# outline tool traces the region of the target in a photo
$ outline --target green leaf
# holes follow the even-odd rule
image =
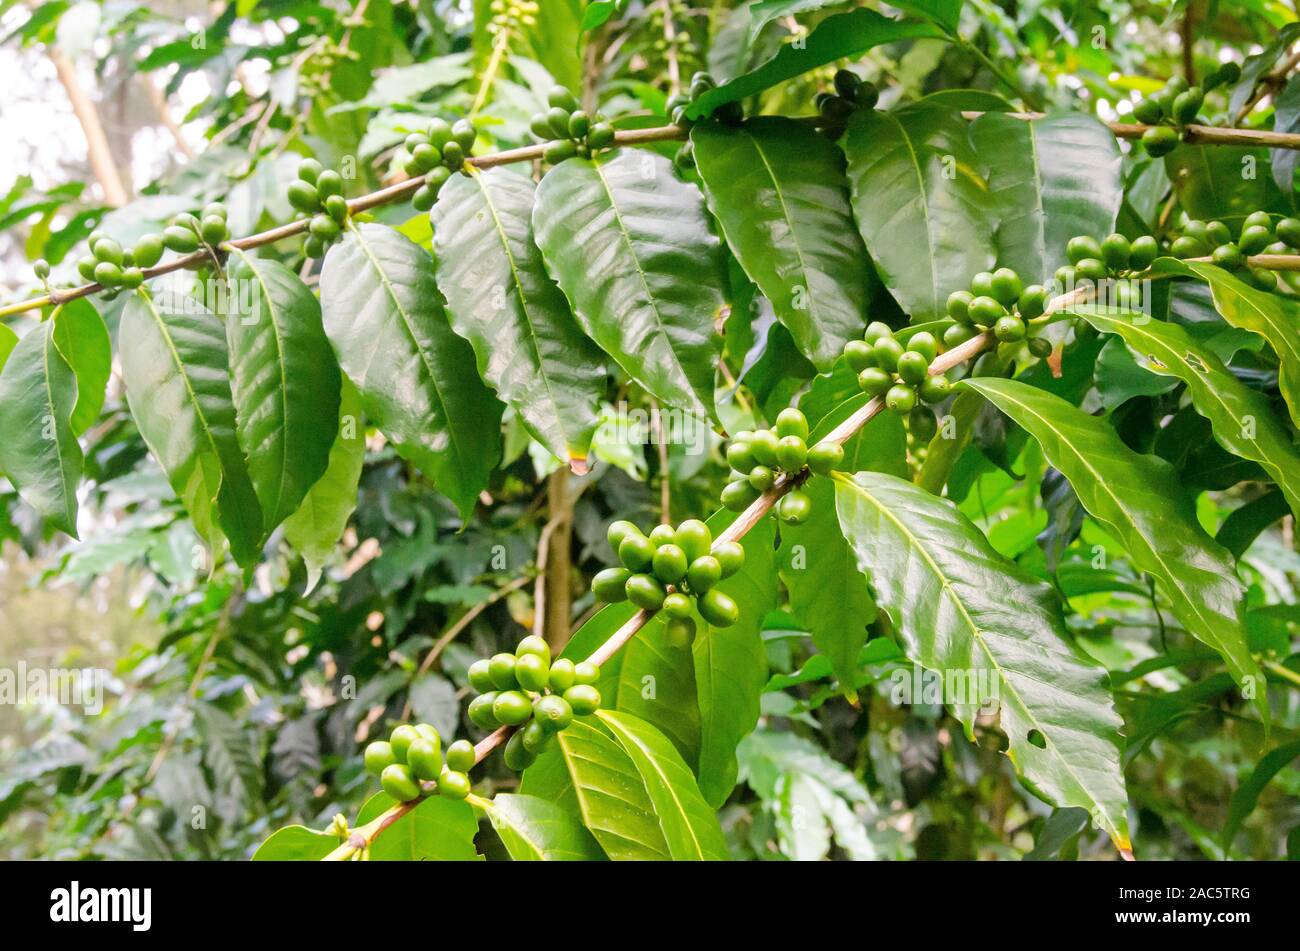
[[[252,857],[252,861],[320,861],[341,844],[337,836],[307,828],[301,825],[292,825],[277,830],[258,847]]]
[[[974,275],[994,265],[995,202],[970,142],[968,124],[957,109],[932,106],[912,106],[892,112],[860,110],[850,119],[844,143],[855,219],[881,278],[914,323],[946,317],[946,300],[950,292],[967,285]]]
[[[584,824],[612,860],[667,860],[673,858],[652,802],[636,766],[619,744],[594,724],[600,722],[586,718],[576,720],[556,737],[555,749],[549,750],[525,773],[523,791],[558,804],[571,799],[575,802]],[[552,771],[540,776],[550,766]]]
[[[1214,538],[1236,558],[1240,558],[1249,548],[1254,541],[1265,529],[1285,516],[1290,510],[1285,498],[1279,490],[1274,489],[1233,510],[1222,522]]]
[[[761,693],[770,673],[761,633],[762,619],[776,607],[777,577],[775,553],[775,520],[763,519],[740,540],[746,556],[742,569],[716,586],[735,600],[741,615],[736,624],[723,628],[712,627],[697,617],[699,628],[692,648],[700,721],[700,742],[697,774],[700,792],[711,807],[719,809],[730,795],[737,779],[736,745],[759,723]],[[738,516],[723,509],[707,520],[715,538]]]
[[[500,419],[503,408],[475,372],[472,347],[451,330],[434,278],[434,264],[428,253],[392,229],[376,224],[360,224],[327,254],[321,280],[321,298],[325,330],[344,372],[358,388],[367,418],[391,439],[399,454],[419,467],[457,507],[463,518],[468,516],[501,454]]]
[[[1048,461],[1067,478],[1085,509],[1122,542],[1134,565],[1155,577],[1180,622],[1194,636],[1218,652],[1267,725],[1269,717],[1264,678],[1246,645],[1241,603],[1244,592],[1230,555],[1200,527],[1192,504],[1170,464],[1157,457],[1132,452],[1108,424],[1059,398],[1018,381],[983,379],[965,380],[961,386],[974,388],[1039,441]]]
[[[336,432],[341,376],[323,328],[320,305],[313,293],[293,271],[279,261],[257,258],[236,249],[228,273],[231,284],[230,311],[225,317],[238,440],[248,462],[248,472],[262,509],[264,530],[268,533],[297,510],[309,490],[325,473]]]
[[[748,5],[750,20],[748,26],[747,45],[753,47],[764,29],[772,22],[795,17],[800,14],[815,12],[830,7],[843,5],[847,0],[759,0]]]
[[[833,671],[845,691],[852,691],[858,669],[858,656],[869,635],[868,627],[877,617],[877,607],[866,578],[858,566],[855,552],[840,530],[836,514],[833,484],[828,478],[813,478],[804,489],[813,501],[812,515],[801,525],[785,525],[781,531],[781,576],[790,595],[790,610],[809,632],[817,649],[829,659]]]
[[[340,540],[357,503],[358,485],[364,462],[365,450],[365,433],[361,415],[360,397],[352,383],[343,377],[336,435],[329,453],[327,468],[307,493],[297,510],[284,523],[285,538],[302,555],[308,570],[307,592],[313,589],[319,580],[324,565]]]
[[[1204,219],[1242,217],[1266,205],[1269,178],[1263,171],[1268,165],[1268,153],[1263,148],[1225,148],[1215,145],[1195,145],[1183,143],[1164,158],[1166,172],[1182,207],[1191,218]],[[1252,162],[1257,174],[1245,174],[1245,162]]]
[[[532,235],[533,184],[529,178],[503,167],[455,177],[441,190],[432,214],[438,280],[454,330],[474,346],[479,373],[520,416],[530,431],[547,449],[580,472],[585,471],[588,451],[597,425],[597,405],[606,385],[601,356],[576,323],[564,295],[547,274]]]
[[[711,212],[719,222],[728,244],[747,274],[771,302],[778,318],[790,331],[801,352],[821,370],[829,369],[847,341],[860,335],[868,301],[869,261],[853,226],[842,154],[831,141],[807,124],[780,117],[758,117],[738,127],[709,122],[695,126],[691,134],[695,158]]]
[[[6,324],[0,322],[0,370],[1,372],[19,339],[16,333]]]
[[[584,331],[634,379],[661,402],[704,418],[711,415],[718,343],[713,324],[724,307],[722,266],[718,240],[710,233],[702,196],[696,187],[677,178],[668,159],[646,151],[618,150],[596,160],[569,159],[550,171],[539,186],[533,213],[534,231],[548,268],[566,294]]]
[[[131,296],[120,319],[119,338],[130,343],[119,351],[128,404],[140,433],[163,469],[199,533],[216,552],[224,532],[236,562],[247,570],[257,561],[264,536],[260,508],[237,442],[235,411],[229,381],[227,342],[223,322],[196,300],[168,290],[152,293],[141,290]]]
[[[490,820],[512,858],[516,861],[599,861],[606,857],[593,837],[569,812],[541,798],[525,795],[501,794],[495,797],[487,811]]]
[[[371,861],[476,861],[480,859],[473,840],[479,828],[472,808],[466,801],[454,801],[438,796],[430,796],[421,801],[415,808],[394,822],[374,840],[371,849]],[[385,793],[379,792],[368,799],[355,820],[354,827],[364,826],[397,803]]]
[[[836,506],[843,533],[855,550],[862,570],[868,573],[880,605],[890,614],[909,659],[928,670],[943,673],[946,684],[959,675],[967,688],[988,676],[987,694],[997,690],[1001,727],[1009,739],[1008,754],[1030,789],[1056,805],[1085,807],[1121,850],[1131,850],[1126,817],[1127,801],[1120,761],[1122,745],[1121,721],[1113,708],[1105,673],[1067,639],[1061,606],[1053,590],[995,551],[980,531],[951,504],[891,475],[863,472],[851,478],[836,475]],[[984,698],[954,695],[944,697],[970,736]]]
[[[701,717],[697,696],[697,683],[692,651],[672,644],[667,639],[665,616],[655,615],[620,652],[622,656],[617,666],[617,686],[613,697],[604,698],[603,708],[620,710],[636,716],[651,724],[671,741],[685,762],[693,766],[699,761]]]
[[[1116,315],[1082,308],[1075,310],[1100,331],[1119,335],[1130,347],[1139,365],[1157,375],[1176,378],[1186,384],[1195,409],[1210,422],[1217,441],[1230,453],[1259,463],[1284,493],[1293,512],[1300,518],[1300,453],[1295,448],[1287,428],[1274,416],[1272,406],[1263,395],[1241,383],[1215,354],[1178,325],[1135,314]]]
[[[75,374],[77,385],[77,403],[72,415],[72,430],[79,436],[87,431],[98,418],[104,402],[106,390],[112,367],[112,346],[108,331],[101,316],[90,301],[80,298],[58,307],[51,318],[54,325],[54,344]]]
[[[1111,130],[1092,116],[1072,112],[1027,122],[1001,113],[986,113],[971,124],[970,133],[980,159],[988,166],[988,182],[1000,216],[996,236],[998,262],[1017,271],[1026,283],[1045,283],[1061,265],[1068,263],[1065,253],[1066,242],[1075,235],[1089,235],[1099,239],[1113,231],[1123,195],[1120,150]]]
[[[1300,428],[1300,301],[1255,289],[1221,268],[1207,263],[1187,263],[1164,257],[1155,263],[1155,270],[1160,273],[1170,273],[1198,277],[1208,283],[1216,311],[1232,326],[1257,333],[1269,343],[1279,359],[1279,388],[1288,406],[1293,422]]]
[[[634,765],[657,816],[670,856],[673,860],[716,860],[728,858],[727,848],[715,813],[702,796],[693,775],[667,739],[645,721],[625,713],[603,710],[596,713]]]
[[[1228,817],[1223,830],[1222,841],[1225,850],[1230,850],[1234,839],[1242,823],[1254,810],[1263,790],[1274,777],[1300,755],[1300,740],[1276,747],[1261,758],[1249,776],[1245,778],[1233,793],[1229,805]]]
[[[53,321],[46,321],[31,329],[13,349],[0,375],[0,468],[24,499],[40,516],[65,533],[77,538],[77,489],[84,467],[84,457],[73,429],[72,418],[77,398],[77,385],[74,373],[55,345],[56,330]]]
[[[932,24],[900,21],[888,18],[875,11],[863,8],[828,17],[822,21],[805,37],[801,34],[799,43],[786,43],[774,57],[761,65],[707,92],[693,101],[686,114],[693,119],[708,115],[725,103],[747,98],[782,82],[841,59],[856,57],[877,46],[910,38],[927,37],[942,38],[944,34]]]

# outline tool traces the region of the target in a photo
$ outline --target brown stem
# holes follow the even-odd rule
[[[545,595],[542,605],[535,608],[540,614],[543,635],[555,654],[563,649],[569,638],[572,618],[572,559],[571,555],[574,497],[570,487],[570,474],[568,468],[561,466],[552,473],[548,480],[549,534],[545,543]]]
[[[87,146],[88,156],[92,171],[104,191],[105,203],[113,207],[120,207],[129,200],[127,191],[122,181],[95,104],[81,87],[74,64],[52,46],[48,52],[59,78],[66,91],[76,117],[81,125]]]

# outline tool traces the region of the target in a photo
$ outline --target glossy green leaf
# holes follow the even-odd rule
[[[372,842],[370,859],[378,861],[475,861],[480,859],[473,842],[479,827],[472,808],[466,801],[456,801],[437,796],[430,796],[393,823]],[[371,821],[397,803],[385,793],[379,792],[370,797],[357,815],[352,825],[359,827]]]
[[[0,322],[0,371],[2,371],[12,351],[17,344],[19,339],[16,333],[6,324]]]
[[[600,861],[606,857],[593,837],[569,812],[541,798],[526,795],[498,794],[492,801],[487,813],[492,824],[513,860],[518,861]]]
[[[77,538],[77,488],[83,472],[84,458],[71,422],[77,399],[76,376],[55,345],[55,324],[47,320],[32,329],[15,345],[0,375],[0,470],[16,488],[20,496],[43,518],[65,533]]]
[[[949,293],[966,286],[975,274],[991,267],[995,260],[996,205],[970,140],[968,124],[958,109],[920,105],[889,112],[860,109],[849,122],[844,143],[855,219],[881,279],[914,323],[945,317]]]
[[[1261,148],[1225,148],[1219,145],[1196,145],[1183,143],[1163,158],[1166,172],[1182,207],[1191,218],[1202,219],[1242,217],[1266,205],[1269,178],[1265,171],[1268,161],[1268,152]]]
[[[665,617],[658,615],[650,620],[623,649],[617,665],[617,687],[612,697],[604,698],[602,707],[627,712],[647,721],[670,740],[685,762],[694,767],[699,758],[701,721],[692,651],[684,646],[674,646],[667,638]]]
[[[785,525],[781,531],[781,576],[790,595],[790,610],[809,632],[818,651],[828,658],[835,676],[846,690],[851,690],[858,670],[858,656],[869,635],[868,627],[877,617],[877,607],[866,576],[858,566],[856,554],[840,530],[835,510],[833,483],[826,478],[815,478],[804,488],[813,503],[812,515],[801,525]]]
[[[983,701],[997,699],[1001,726],[1009,741],[1008,754],[1030,789],[1056,805],[1085,807],[1120,849],[1130,849],[1126,812],[1127,800],[1121,768],[1121,721],[1113,708],[1105,672],[1067,639],[1060,601],[1050,588],[995,551],[981,532],[952,505],[894,476],[864,472],[852,477],[836,475],[836,507],[843,534],[855,550],[861,569],[869,574],[881,607],[888,611],[909,658],[927,670],[944,674],[946,702],[971,734]]]
[[[503,407],[475,372],[472,347],[451,330],[434,278],[434,263],[428,253],[388,227],[364,223],[351,230],[342,242],[329,250],[322,273],[321,296],[325,329],[343,371],[358,388],[367,417],[391,439],[398,453],[418,466],[466,517],[470,513],[501,453],[500,420]]]
[[[697,774],[700,792],[711,807],[720,808],[735,787],[738,769],[735,751],[739,742],[755,728],[759,720],[761,695],[769,673],[761,632],[762,620],[776,605],[777,580],[774,519],[763,519],[740,540],[745,552],[744,566],[734,575],[716,586],[735,600],[741,616],[736,624],[723,628],[711,627],[698,617],[699,630],[692,647],[700,720],[700,744]],[[723,509],[707,521],[716,538],[737,516]]]
[[[584,824],[612,860],[666,860],[673,858],[652,802],[637,768],[618,742],[588,719],[577,719],[556,737],[555,750],[548,750],[525,774],[522,790],[529,795],[538,795],[554,803],[573,800]],[[557,768],[540,783],[538,776],[548,765]]]
[[[1159,457],[1132,452],[1104,420],[1093,417],[1054,395],[1016,381],[979,378],[960,384],[978,391],[1040,442],[1048,462],[1067,478],[1086,510],[1122,542],[1134,566],[1153,575],[1185,629],[1219,653],[1267,725],[1268,713],[1264,679],[1246,644],[1241,611],[1244,588],[1237,578],[1232,557],[1199,526],[1192,503],[1171,466]]]
[[[438,282],[453,328],[473,345],[480,375],[514,408],[537,439],[556,456],[584,472],[591,440],[597,426],[597,404],[606,384],[600,354],[575,321],[565,296],[546,272],[532,233],[533,182],[525,176],[503,167],[475,174],[454,176],[442,190],[432,213]]]
[[[222,534],[228,537],[234,559],[246,569],[256,562],[264,536],[260,508],[237,442],[235,410],[230,389],[226,332],[221,320],[192,298],[165,290],[155,294],[138,290],[127,303],[121,318],[119,337],[131,344],[121,348],[120,359],[129,408],[141,434],[203,538],[216,550]]]
[[[597,715],[632,762],[654,807],[670,856],[674,860],[718,860],[728,858],[727,848],[714,810],[705,801],[689,769],[668,740],[652,726],[639,718],[620,712],[601,710]]]
[[[232,289],[225,318],[238,440],[248,462],[248,473],[262,508],[264,528],[268,533],[295,512],[311,488],[325,472],[336,433],[341,376],[323,328],[320,303],[295,272],[276,260],[257,258],[236,249],[228,271]]]
[[[1017,271],[1025,283],[1046,283],[1058,267],[1068,262],[1065,252],[1067,241],[1075,235],[1089,235],[1099,239],[1113,231],[1123,195],[1120,151],[1113,133],[1097,119],[1086,114],[1066,113],[1027,122],[1002,113],[987,113],[971,123],[970,132],[980,159],[988,166],[988,182],[999,214],[996,236],[998,262]]]
[[[595,160],[569,159],[550,171],[538,187],[533,214],[535,235],[549,269],[572,304],[575,315],[586,333],[633,378],[662,403],[706,418],[711,413],[718,344],[714,323],[724,307],[722,266],[718,240],[711,234],[702,196],[696,187],[677,178],[668,159],[647,151],[619,150]]]
[[[321,861],[342,843],[337,836],[315,830],[299,825],[291,825],[279,829],[261,843],[252,856],[252,861]]]
[[[54,324],[54,344],[73,371],[77,382],[77,403],[72,415],[73,431],[79,436],[87,431],[98,418],[103,405],[112,367],[112,345],[108,331],[101,316],[90,301],[80,298],[61,305],[50,319]]]
[[[690,136],[709,207],[739,263],[771,303],[779,320],[789,329],[801,352],[821,370],[828,370],[848,340],[860,336],[868,301],[869,264],[866,251],[853,226],[842,154],[829,139],[805,123],[779,117],[757,117],[738,127],[709,122],[695,126]]]
[[[1300,740],[1276,747],[1260,759],[1250,774],[1241,783],[1233,793],[1229,805],[1228,817],[1222,835],[1222,842],[1225,849],[1231,849],[1232,843],[1242,823],[1254,811],[1263,790],[1276,775],[1300,756]]]
[[[1294,423],[1300,428],[1300,301],[1255,289],[1220,267],[1205,263],[1187,263],[1168,258],[1156,262],[1155,271],[1197,277],[1208,283],[1216,310],[1231,326],[1251,331],[1263,337],[1273,349],[1279,360],[1279,387]]]
[[[820,22],[809,34],[799,36],[799,43],[787,42],[775,56],[757,67],[717,87],[694,99],[687,113],[693,119],[708,115],[724,103],[744,99],[787,80],[845,58],[856,57],[877,46],[906,39],[923,37],[942,38],[944,33],[933,24],[902,21],[889,18],[876,11],[863,8],[828,17]]]
[[[351,382],[344,378],[341,387],[341,395],[336,434],[331,447],[325,472],[308,491],[298,508],[284,523],[285,539],[302,555],[308,570],[307,592],[314,588],[320,577],[324,565],[339,541],[357,504],[359,478],[363,468],[365,452],[365,433],[361,412],[360,398]]]
[[[1277,417],[1265,396],[1241,383],[1214,353],[1178,325],[1137,314],[1116,315],[1083,308],[1077,311],[1097,329],[1120,336],[1131,348],[1139,365],[1157,375],[1176,378],[1187,385],[1194,408],[1210,422],[1217,440],[1230,453],[1259,463],[1284,493],[1294,513],[1300,517],[1300,454],[1294,446],[1288,429]]]

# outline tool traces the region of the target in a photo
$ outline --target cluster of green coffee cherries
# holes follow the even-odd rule
[[[1131,240],[1120,234],[1113,233],[1100,240],[1087,235],[1077,235],[1067,242],[1066,253],[1069,264],[1061,266],[1055,273],[1055,278],[1062,288],[1074,288],[1086,281],[1097,282],[1110,278],[1131,277],[1146,270],[1160,254],[1160,246],[1154,237],[1147,235]]]
[[[1140,142],[1152,157],[1159,157],[1169,153],[1179,144],[1183,127],[1197,122],[1207,92],[1218,86],[1236,82],[1241,74],[1240,66],[1229,61],[1205,79],[1203,86],[1191,86],[1180,76],[1169,80],[1162,89],[1138,101],[1133,107],[1133,116],[1140,122],[1151,127],[1144,132]]]
[[[692,606],[708,624],[718,627],[732,626],[739,618],[739,608],[733,599],[715,585],[739,571],[744,562],[744,550],[737,542],[714,542],[710,528],[699,519],[689,519],[675,527],[661,523],[647,535],[631,521],[621,520],[611,523],[606,536],[622,565],[600,570],[593,579],[592,590],[597,600],[613,604],[626,600],[647,611],[663,610],[669,619],[668,630],[669,641],[679,646],[690,643],[695,633]]]
[[[862,340],[849,341],[844,348],[845,359],[851,369],[858,374],[858,386],[870,396],[883,398],[887,408],[901,415],[909,414],[920,402],[932,404],[941,402],[950,395],[951,385],[944,375],[929,373],[929,366],[937,354],[939,344],[932,334],[925,330],[912,334],[905,343],[898,340],[889,325],[874,320],[867,327]],[[963,340],[975,335],[972,330]],[[954,326],[966,328],[962,323]]]
[[[1187,219],[1182,222],[1170,247],[1170,254],[1181,259],[1209,256],[1214,264],[1232,272],[1245,270],[1251,283],[1260,289],[1271,291],[1277,289],[1277,278],[1272,270],[1248,266],[1248,257],[1265,253],[1284,254],[1300,248],[1300,218],[1282,218],[1275,226],[1268,212],[1256,211],[1247,216],[1242,223],[1239,233],[1235,235],[1226,223],[1218,220],[1206,221]]]
[[[873,109],[879,100],[879,89],[872,83],[861,79],[856,73],[846,69],[840,69],[834,75],[833,80],[834,92],[822,92],[815,97],[814,102],[819,113],[828,120],[838,123],[845,122],[857,109]]]
[[[450,123],[441,118],[433,118],[424,132],[412,132],[404,140],[404,155],[401,160],[405,172],[412,179],[422,178],[423,182],[412,196],[412,205],[418,211],[427,211],[433,206],[440,190],[454,172],[463,171],[465,162],[470,156],[477,139],[477,131],[471,119],[463,118]]]
[[[576,97],[566,87],[557,85],[550,89],[547,95],[548,110],[533,115],[529,129],[538,141],[546,143],[543,156],[548,163],[554,165],[573,157],[589,157],[596,152],[613,146],[615,139],[615,129],[604,115],[598,112],[593,116],[581,109]]]
[[[665,110],[672,123],[683,128],[689,128],[694,122],[686,116],[686,111],[693,102],[714,88],[716,84],[710,74],[704,71],[698,71],[693,76],[686,92],[674,95],[667,100]],[[716,108],[711,114],[712,118],[729,125],[738,125],[744,118],[743,105],[738,101],[730,101]]]
[[[204,206],[199,217],[186,212],[172,217],[160,235],[151,233],[143,235],[130,249],[124,249],[119,242],[100,231],[92,232],[87,241],[91,253],[80,258],[77,264],[78,272],[85,280],[100,283],[112,297],[122,290],[139,287],[144,281],[144,269],[157,265],[165,249],[184,254],[192,253],[203,247],[214,249],[230,237],[226,207],[217,201]]]
[[[378,777],[385,792],[400,803],[412,801],[429,792],[455,800],[464,800],[472,788],[467,773],[474,766],[476,759],[474,747],[466,740],[458,740],[449,745],[444,753],[439,733],[431,724],[423,723],[415,725],[400,725],[392,731],[388,740],[371,742],[364,750],[365,769]],[[432,790],[425,788],[422,783],[436,783]]]
[[[529,29],[536,26],[540,12],[540,4],[534,0],[491,0],[489,7],[491,17],[486,29],[489,35],[495,36],[504,32],[512,32],[522,28]]]
[[[601,696],[595,685],[600,677],[599,667],[588,662],[575,663],[563,658],[552,661],[549,646],[542,638],[530,634],[519,643],[514,653],[503,652],[471,664],[468,673],[470,686],[480,694],[468,705],[467,716],[476,725],[489,731],[505,725],[517,728],[508,741],[504,753],[504,762],[512,770],[523,771],[544,751],[555,734],[567,728],[575,717],[593,714],[601,705]]]
[[[737,432],[728,443],[725,456],[732,470],[731,478],[720,494],[723,506],[734,511],[742,511],[784,476],[787,480],[802,479],[806,472],[827,476],[844,462],[843,448],[837,442],[823,441],[808,447],[809,429],[806,417],[798,408],[788,407],[780,411],[772,428]],[[795,525],[804,523],[812,512],[811,498],[796,485],[776,503],[776,514],[781,521]]]
[[[299,163],[296,179],[288,187],[288,198],[291,205],[305,217],[309,218],[308,233],[304,248],[307,258],[321,258],[330,244],[340,237],[349,215],[347,202],[342,193],[344,185],[342,176],[334,170],[326,169],[314,158],[305,158]]]

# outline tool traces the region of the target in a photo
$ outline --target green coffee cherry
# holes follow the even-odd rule
[[[532,703],[525,694],[517,690],[503,690],[497,694],[492,707],[492,714],[499,723],[512,726],[516,726],[527,721],[532,716]]]
[[[912,387],[902,384],[897,384],[890,387],[886,394],[885,399],[886,406],[892,411],[902,414],[909,412],[916,405],[917,397],[915,391]]]
[[[496,688],[503,691],[516,689],[519,685],[515,675],[516,657],[512,654],[502,652],[495,655],[490,659],[489,668],[492,681]]]
[[[1050,340],[1044,337],[1033,337],[1028,340],[1027,347],[1031,355],[1043,359],[1050,355],[1053,348]]]
[[[688,616],[681,618],[671,618],[668,622],[665,629],[666,638],[670,646],[678,649],[682,649],[690,646],[694,639],[696,631],[694,619]]]
[[[1130,263],[1131,251],[1131,244],[1123,234],[1111,233],[1101,243],[1101,258],[1110,270],[1115,271],[1127,269]]]
[[[575,680],[578,685],[593,685],[597,684],[600,678],[600,671],[598,666],[588,661],[583,661],[575,664]]]
[[[912,351],[907,351],[899,359],[897,366],[897,373],[903,383],[914,386],[920,383],[927,376],[929,362],[923,354]]]
[[[162,239],[166,248],[181,254],[191,253],[198,250],[199,246],[198,236],[194,232],[175,225],[164,228]]]
[[[815,445],[808,451],[807,463],[810,470],[817,475],[827,476],[842,465],[844,460],[844,452],[841,445],[831,442],[823,442]]]
[[[893,378],[891,374],[880,368],[871,367],[864,370],[858,375],[858,386],[867,394],[874,397],[881,396],[893,386]]]
[[[756,464],[750,444],[746,441],[739,441],[733,440],[728,446],[725,454],[728,464],[735,470],[742,473],[748,473]]]
[[[1084,235],[1080,235],[1070,239],[1067,243],[1066,251],[1069,261],[1076,265],[1085,258],[1092,258],[1101,259],[1104,253],[1100,243],[1092,237]]]
[[[698,599],[697,604],[700,615],[706,622],[715,627],[728,627],[736,623],[739,618],[739,609],[735,601],[723,591],[715,588],[707,592]]]
[[[891,336],[882,338],[873,345],[873,359],[878,367],[888,372],[893,372],[896,368],[898,360],[903,354],[905,350],[902,344]]]
[[[466,774],[475,765],[476,757],[474,746],[467,740],[462,739],[454,742],[448,746],[445,756],[445,769]],[[441,778],[439,778],[439,787],[441,792]]]
[[[969,325],[961,324],[955,324],[944,330],[943,341],[946,349],[951,349],[971,339],[977,334],[977,330]]]
[[[782,438],[795,437],[802,441],[807,439],[809,431],[808,422],[804,414],[795,407],[787,407],[778,414],[774,427],[777,437]]]
[[[528,635],[521,640],[517,646],[515,653],[517,658],[521,660],[525,655],[536,655],[549,663],[551,656],[551,650],[545,639],[537,635]]]
[[[1211,256],[1212,263],[1230,271],[1238,270],[1245,265],[1245,257],[1240,249],[1234,244],[1229,243],[1221,245],[1215,249]]]
[[[520,772],[525,770],[535,762],[537,756],[524,746],[523,739],[523,731],[518,731],[511,736],[506,745],[503,757],[506,766],[513,771]]]
[[[687,573],[687,580],[692,592],[699,594],[708,590],[722,578],[722,566],[717,558],[713,554],[701,556],[690,563]]]
[[[287,194],[290,204],[297,210],[308,214],[312,214],[319,210],[321,206],[319,193],[314,185],[302,180],[297,180],[290,184]]]
[[[1179,140],[1178,134],[1174,129],[1164,126],[1153,126],[1144,132],[1141,140],[1149,155],[1153,157],[1160,157],[1167,154],[1177,147]]]
[[[306,183],[313,184],[317,181],[318,177],[323,170],[321,164],[316,160],[312,158],[304,158],[299,164],[297,170],[297,177]]]
[[[770,467],[778,466],[777,453],[776,454],[778,440],[775,434],[770,430],[756,430],[749,443],[754,456],[758,463]]]
[[[1138,238],[1133,241],[1130,248],[1129,263],[1131,268],[1144,271],[1159,255],[1159,245],[1154,237],[1147,235]]]
[[[544,658],[536,654],[525,654],[519,656],[515,668],[515,674],[520,686],[526,691],[540,692],[549,684],[549,662]]]
[[[1077,278],[1100,281],[1106,278],[1108,272],[1105,263],[1098,258],[1084,258],[1075,265],[1076,274]]]
[[[980,326],[990,326],[1005,314],[1005,309],[1001,303],[989,296],[982,295],[975,298],[970,304],[968,310],[971,321]]]
[[[689,562],[703,555],[708,554],[712,543],[712,533],[705,523],[697,519],[689,519],[679,524],[674,533],[674,542],[686,555]]]
[[[778,443],[777,450],[777,460],[780,467],[787,472],[798,472],[805,466],[807,458],[807,448],[803,437],[792,435],[781,437]]]
[[[661,607],[666,594],[663,584],[656,578],[650,574],[636,573],[629,578],[626,587],[627,597],[634,605],[649,611],[657,611]]]
[[[549,695],[541,696],[533,703],[533,720],[542,725],[542,729],[549,730],[553,733],[558,733],[573,722],[573,709],[564,696]],[[566,694],[573,685],[569,685],[560,693]]]
[[[543,752],[549,744],[551,737],[551,732],[535,719],[524,726],[520,733],[522,744],[527,751],[535,756]]]
[[[408,802],[419,798],[421,794],[420,789],[410,771],[406,766],[396,763],[385,768],[381,774],[381,785],[385,792],[394,799],[400,802]]]
[[[1172,118],[1180,125],[1194,123],[1204,100],[1204,92],[1198,87],[1193,86],[1180,93],[1174,98],[1172,106]]]
[[[437,779],[443,767],[443,755],[440,747],[429,739],[421,737],[410,744],[406,756],[406,763],[417,779],[432,781]]]
[[[641,531],[635,524],[625,520],[617,520],[610,525],[607,531],[607,539],[612,549],[617,553],[621,543],[626,537],[643,535]]]
[[[386,768],[396,763],[397,759],[389,742],[385,741],[376,741],[368,744],[364,752],[364,763],[366,771],[376,776],[381,775]]]
[[[760,493],[764,492],[774,484],[776,477],[775,472],[767,466],[757,465],[751,469],[747,480],[754,490]]]
[[[626,536],[617,548],[620,561],[632,572],[645,572],[651,568],[654,554],[657,549],[656,545],[646,537],[639,534]]]
[[[922,401],[929,404],[939,403],[948,398],[951,393],[951,384],[943,374],[928,375],[917,389],[917,394]]]
[[[569,705],[575,716],[585,716],[593,714],[600,707],[601,699],[600,693],[594,686],[587,684],[577,684],[564,692],[562,699]]]
[[[444,769],[439,777],[437,790],[439,795],[455,801],[464,800],[469,794],[471,790],[471,784],[466,772],[449,769]]]
[[[721,570],[721,577],[724,579],[738,572],[744,563],[744,549],[737,541],[719,542],[712,551],[712,557],[719,563]]]
[[[1017,342],[1024,339],[1026,335],[1026,328],[1023,320],[1017,316],[1008,315],[999,319],[994,326],[994,335],[1000,342]]]
[[[812,508],[811,500],[807,494],[798,489],[791,491],[781,498],[777,504],[777,516],[783,522],[794,525],[802,524],[810,516]],[[701,603],[701,613],[704,614],[703,607]],[[708,615],[703,615],[708,619]]]
[[[652,561],[654,577],[664,584],[678,584],[685,575],[688,565],[688,559],[686,554],[680,547],[673,543],[667,543],[657,548]]]
[[[495,691],[490,691],[475,698],[469,705],[467,709],[467,715],[471,722],[483,729],[491,730],[501,725],[494,715],[494,705],[498,695]]]
[[[657,549],[663,545],[673,543],[675,538],[675,533],[672,526],[666,523],[662,523],[655,526],[651,531],[647,537]]]
[[[874,365],[873,351],[872,346],[864,341],[856,340],[850,340],[845,346],[843,351],[846,361],[853,372],[858,373]]]
[[[991,283],[992,296],[1006,307],[1016,303],[1023,287],[1021,280],[1013,269],[1002,267],[993,272]]]
[[[411,744],[420,738],[420,734],[416,730],[414,726],[403,724],[395,728],[390,735],[390,744],[397,763],[407,763],[407,753]]]
[[[1256,255],[1262,253],[1267,246],[1272,242],[1273,235],[1268,228],[1257,225],[1249,225],[1243,229],[1236,243],[1241,252],[1246,255]]]
[[[495,686],[490,671],[490,661],[486,659],[480,659],[471,664],[468,670],[468,677],[470,685],[476,692],[483,693],[493,690]]]
[[[958,290],[950,294],[947,300],[946,308],[948,315],[959,322],[964,323],[970,320],[968,309],[975,296],[968,290]]]
[[[601,570],[595,575],[592,582],[592,590],[595,597],[602,602],[611,603],[617,603],[626,599],[626,584],[632,573],[628,569],[620,567],[614,567]]]
[[[575,666],[573,662],[565,658],[559,658],[552,663],[548,678],[548,686],[551,691],[557,693],[562,693],[576,682]]]
[[[141,237],[132,248],[131,254],[135,265],[144,268],[155,266],[161,258],[164,250],[162,237],[151,233]]]
[[[745,480],[741,479],[729,483],[723,490],[720,497],[722,505],[729,510],[738,512],[743,510],[759,497],[760,493],[756,490]]]
[[[690,598],[681,592],[672,592],[665,598],[662,608],[665,614],[672,618],[682,618],[690,615],[692,608]]]

